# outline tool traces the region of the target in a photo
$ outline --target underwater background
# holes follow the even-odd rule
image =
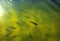
[[[3,13],[1,15],[1,9],[0,12],[0,41],[60,41],[60,0],[0,0],[0,5],[3,9]]]

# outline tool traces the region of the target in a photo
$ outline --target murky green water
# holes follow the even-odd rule
[[[60,0],[0,0],[0,41],[60,41]]]

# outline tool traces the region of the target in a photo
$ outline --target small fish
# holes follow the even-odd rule
[[[19,22],[15,22],[19,25],[21,24]]]
[[[7,33],[5,36],[6,37],[8,37],[11,33],[12,32],[8,29],[6,29]]]
[[[7,37],[9,36],[11,32],[9,32],[4,36]]]
[[[10,38],[13,39],[17,37],[19,37],[19,35],[15,35]]]
[[[30,33],[29,35],[32,40],[33,38],[33,37]]]
[[[31,21],[29,21],[35,25],[39,25],[36,23]]]
[[[17,29],[15,27],[9,26],[10,28]]]

